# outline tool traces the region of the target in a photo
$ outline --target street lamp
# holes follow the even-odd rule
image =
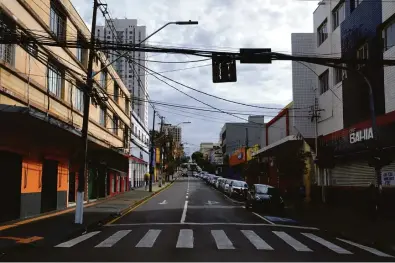
[[[139,46],[161,30],[169,25],[173,25],[171,24],[178,25],[197,25],[198,23],[198,21],[194,21],[188,20],[190,21],[177,21],[169,22],[164,25],[152,33],[144,39],[137,44],[133,45],[134,46]],[[125,52],[121,54],[114,60],[105,66],[103,67],[98,71],[93,74],[92,78],[105,69],[114,63],[121,58],[127,55],[130,51],[125,51]]]
[[[182,122],[174,126],[178,126],[182,124],[191,124],[191,122],[189,121],[185,122]]]

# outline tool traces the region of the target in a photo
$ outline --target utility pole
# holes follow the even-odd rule
[[[159,177],[160,179],[159,185],[161,186],[162,182],[162,177],[164,169],[163,170],[164,162],[163,147],[166,143],[166,135],[162,134],[163,132],[164,117],[162,116],[159,118],[161,119],[160,128],[160,136],[163,136],[162,141],[162,143],[160,143],[160,162],[161,166],[160,173],[161,173]]]
[[[93,11],[91,31],[90,48],[88,62],[87,79],[86,86],[84,90],[84,107],[81,142],[82,140],[82,150],[83,156],[79,167],[78,184],[76,205],[75,216],[75,224],[83,224],[83,203],[86,193],[84,193],[87,176],[87,164],[88,142],[88,127],[89,121],[90,97],[92,93],[93,83],[93,63],[95,52],[94,50],[95,46],[95,34],[97,14],[97,9],[99,5],[97,0],[93,0]]]
[[[315,153],[317,159],[318,153],[318,109],[318,100],[319,99],[315,98],[314,103],[313,113],[312,118],[314,118],[315,130]],[[321,182],[321,188],[322,202],[325,203],[325,183],[324,174],[321,175],[319,165],[315,164],[317,178],[319,178]]]
[[[245,128],[246,133],[245,136],[245,150],[244,154],[245,158],[245,171],[247,171],[248,160],[247,156],[249,144],[248,132],[248,128]]]
[[[153,115],[153,123],[151,137],[151,141],[150,158],[150,170],[149,187],[149,192],[152,192],[152,182],[154,174],[154,164],[155,160],[154,155],[154,148],[155,130],[155,120],[156,110],[154,110]]]

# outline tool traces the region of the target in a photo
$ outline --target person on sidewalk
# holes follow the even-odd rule
[[[149,186],[149,183],[150,175],[147,171],[147,174],[146,172],[144,176],[145,186],[145,190],[148,190]]]

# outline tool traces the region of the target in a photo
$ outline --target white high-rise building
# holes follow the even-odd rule
[[[116,61],[113,66],[117,71],[118,74],[132,95],[132,100],[131,107],[132,109],[140,119],[146,129],[148,129],[148,113],[147,90],[147,84],[146,73],[143,67],[141,67],[133,63],[129,63],[128,58],[124,57]],[[115,28],[117,35],[114,35],[113,31],[111,30],[110,23],[106,22],[105,26],[97,26],[96,35],[100,40],[110,42],[110,41],[115,42],[119,41],[124,44],[137,44],[146,38],[146,27],[137,25],[137,19],[115,19],[111,21]],[[146,65],[146,56],[145,52],[130,52],[129,57],[137,63],[145,67]],[[110,52],[113,54],[108,54],[109,61],[115,60],[118,56],[115,52]]]
[[[146,72],[145,71],[146,62],[145,52],[129,52],[129,56],[118,59],[113,65],[114,68],[132,95],[131,106],[132,111],[131,118],[131,144],[129,166],[129,180],[131,183],[131,187],[141,187],[144,183],[144,174],[149,171],[149,139],[148,116],[148,99]],[[146,27],[137,25],[137,19],[115,19],[111,21],[106,21],[105,26],[97,26],[96,33],[96,37],[102,41],[126,44],[139,44],[146,36]],[[107,53],[108,62],[113,61],[118,58],[118,54],[114,51]],[[135,63],[131,62],[132,59]]]

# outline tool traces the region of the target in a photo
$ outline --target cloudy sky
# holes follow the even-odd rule
[[[238,51],[239,48],[272,48],[272,51],[290,53],[291,47],[291,32],[313,32],[312,15],[319,1],[287,0],[140,0],[106,0],[110,15],[114,18],[125,18],[138,19],[138,24],[146,26],[148,35],[169,21],[192,20],[199,20],[199,25],[180,26],[170,25],[150,39],[149,44],[156,45],[211,50]],[[249,104],[275,108],[280,108],[292,101],[292,92],[291,63],[282,61],[264,65],[237,65],[237,83],[212,84],[211,66],[209,61],[186,63],[164,63],[148,62],[147,67],[168,77],[191,87],[226,99]],[[225,122],[243,122],[243,120],[226,114],[156,105],[156,107],[167,123],[176,124],[188,120],[192,124],[184,124],[182,133],[183,141],[187,147],[186,152],[191,153],[199,147],[200,142],[218,142],[220,130]],[[209,107],[183,94],[153,77],[149,75],[148,80],[149,94],[152,100],[175,104],[187,105],[209,109]],[[266,115],[268,122],[279,110],[248,107],[222,101],[202,94],[167,80],[165,81],[193,97],[217,108],[240,113]],[[147,54],[150,60],[185,62],[202,59],[189,55]],[[71,0],[87,24],[91,24],[92,0]],[[104,20],[99,12],[98,24],[104,25]],[[150,107],[150,127],[152,120],[152,111]],[[247,115],[238,115],[246,119]],[[172,72],[164,71],[177,70]]]

